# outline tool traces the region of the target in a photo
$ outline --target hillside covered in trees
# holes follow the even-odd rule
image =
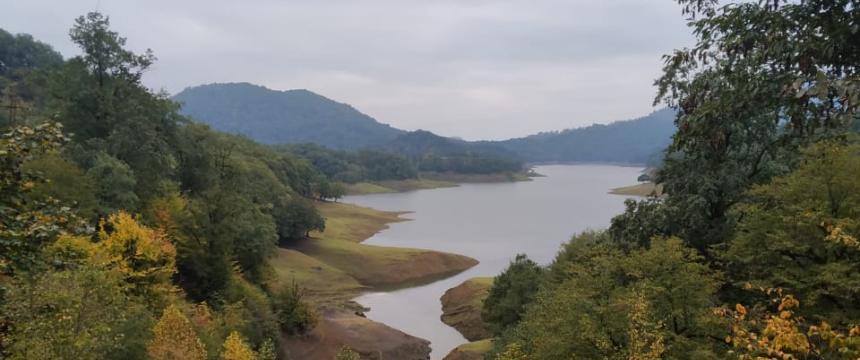
[[[662,109],[639,119],[538,134],[526,137],[501,141],[466,141],[440,136],[424,130],[408,132],[385,125],[345,104],[336,102],[305,90],[278,91],[246,83],[203,85],[186,89],[172,98],[182,103],[181,112],[218,130],[247,136],[257,141],[268,144],[299,144],[312,143],[336,150],[356,151],[361,150],[383,151],[403,156],[415,161],[416,168],[423,171],[485,173],[517,170],[519,162],[589,162],[642,164],[656,159],[669,143],[674,129],[674,112],[668,109]]]
[[[262,143],[271,144],[313,143],[340,150],[353,150],[386,143],[405,132],[381,123],[346,104],[336,102],[307,90],[278,91],[247,83],[228,83],[203,85],[187,88],[172,98],[182,104],[181,113],[209,125],[217,130],[243,135]]]
[[[667,107],[641,118],[631,120],[614,122],[606,125],[597,124],[586,127],[537,134],[522,138],[513,139],[492,143],[517,154],[521,158],[531,162],[595,162],[640,164],[651,163],[658,159],[671,141],[671,137],[675,130],[674,121],[676,113]]]
[[[180,114],[177,103],[142,86],[141,75],[155,61],[151,53],[136,54],[124,48],[125,39],[110,29],[108,19],[97,12],[78,18],[70,32],[71,40],[80,47],[81,55],[67,59],[31,37],[0,32],[0,127],[0,357],[11,359],[271,359],[280,358],[282,333],[297,333],[313,324],[315,314],[303,302],[298,289],[273,281],[270,259],[278,247],[306,238],[311,230],[324,229],[325,222],[310,199],[322,197],[326,177],[306,161],[238,136],[217,132]]]
[[[676,110],[676,129],[657,175],[664,195],[626,201],[627,210],[613,219],[609,230],[583,232],[566,243],[551,264],[543,267],[520,255],[495,280],[483,304],[482,318],[494,333],[495,349],[485,356],[496,360],[613,359],[860,359],[860,194],[860,136],[855,132],[860,118],[860,8],[856,1],[768,1],[719,4],[715,1],[680,0],[684,13],[697,38],[696,45],[667,55],[663,75],[657,80],[659,101]]]

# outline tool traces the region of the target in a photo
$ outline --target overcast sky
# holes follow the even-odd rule
[[[0,27],[14,33],[29,33],[50,44],[66,56],[78,54],[67,35],[75,17],[96,9],[111,17],[112,28],[128,38],[128,46],[135,50],[152,49],[159,60],[143,79],[149,87],[175,93],[186,87],[205,83],[246,81],[281,90],[303,88],[351,105],[385,123],[408,130],[423,129],[467,139],[499,139],[637,117],[650,113],[655,92],[652,82],[660,73],[662,55],[693,41],[674,0],[247,0],[243,1],[189,0],[2,0]]]

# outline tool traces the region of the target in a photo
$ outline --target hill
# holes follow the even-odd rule
[[[400,135],[391,141],[379,146],[378,149],[394,152],[410,158],[417,158],[429,155],[443,156],[460,155],[468,154],[486,156],[508,158],[518,158],[516,153],[499,145],[487,142],[471,142],[454,138],[440,136],[428,131],[422,130],[417,130]]]
[[[407,132],[379,122],[349,105],[340,103],[306,90],[279,91],[247,83],[227,83],[202,85],[185,89],[173,98],[183,104],[181,112],[218,130],[245,135],[259,142],[270,144],[289,144],[312,143],[339,150],[371,149],[397,154],[417,161],[423,159],[423,171],[454,171],[466,167],[473,168],[475,159],[482,162],[489,159],[493,164],[479,164],[483,171],[509,170],[518,167],[519,161],[538,162],[583,162],[646,163],[658,157],[660,151],[666,147],[674,130],[674,113],[668,109],[660,110],[641,118],[604,125],[598,124],[587,127],[535,134],[530,136],[502,141],[481,141],[473,142],[441,136],[422,130]]]
[[[659,154],[670,142],[675,129],[673,111],[666,108],[637,119],[616,122],[606,125],[597,124],[586,127],[553,132],[547,132],[525,137],[490,143],[498,145],[516,153],[526,161],[535,162],[602,162],[643,164],[659,158]]]
[[[307,90],[295,90],[279,91],[247,83],[206,84],[187,88],[172,98],[183,104],[181,112],[218,130],[247,136],[257,141],[269,144],[314,143],[337,149],[352,150],[387,143],[404,132],[378,122],[373,118],[358,111],[349,105],[337,102]]]

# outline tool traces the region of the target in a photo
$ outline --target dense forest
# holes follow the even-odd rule
[[[491,143],[505,148],[527,161],[534,162],[593,162],[639,164],[650,164],[658,162],[663,151],[671,141],[671,137],[675,130],[674,122],[675,114],[671,109],[665,108],[641,118],[624,121],[618,121],[607,125],[597,124],[591,126],[554,132],[547,132],[520,138]]]
[[[267,259],[277,246],[306,237],[309,231],[326,226],[310,199],[326,196],[327,177],[305,160],[234,135],[219,133],[178,113],[179,105],[162,94],[152,92],[141,84],[141,75],[156,60],[150,51],[139,55],[124,48],[126,40],[110,29],[108,19],[97,12],[78,18],[69,35],[82,54],[65,60],[49,46],[26,35],[13,35],[0,30],[0,86],[2,103],[0,149],[0,318],[0,357],[12,359],[252,359],[274,359],[279,356],[281,334],[302,331],[315,319],[295,286],[274,283]]]
[[[627,211],[613,219],[609,230],[581,233],[566,243],[551,264],[543,268],[521,255],[496,279],[484,304],[482,316],[497,338],[493,359],[855,359],[860,358],[860,245],[860,137],[856,134],[860,105],[860,2],[838,0],[737,2],[722,6],[715,1],[679,0],[697,39],[695,46],[667,55],[656,101],[677,110],[676,130],[656,178],[666,189],[663,196],[627,202]]]
[[[346,104],[336,102],[307,90],[278,91],[247,83],[227,83],[202,85],[185,89],[172,98],[182,104],[181,113],[208,124],[217,130],[244,135],[266,144],[316,143],[336,150],[355,150],[388,142],[405,132],[381,123]]]

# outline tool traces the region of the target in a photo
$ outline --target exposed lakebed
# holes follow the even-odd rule
[[[623,211],[623,201],[627,196],[608,194],[609,189],[629,185],[639,174],[642,168],[605,165],[551,165],[537,167],[535,171],[546,176],[527,182],[476,184],[464,184],[458,187],[389,194],[364,195],[347,197],[343,201],[382,210],[412,212],[404,216],[412,221],[398,223],[368,239],[365,244],[429,249],[465,255],[479,260],[480,264],[460,274],[426,285],[392,291],[368,293],[354,300],[371,309],[367,314],[368,318],[431,341],[432,359],[442,359],[451,349],[467,341],[457,331],[440,321],[441,311],[440,297],[448,289],[476,276],[493,276],[502,271],[516,253],[524,253],[537,262],[545,264],[552,260],[560,245],[576,233],[584,230],[606,228],[613,216]]]

